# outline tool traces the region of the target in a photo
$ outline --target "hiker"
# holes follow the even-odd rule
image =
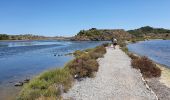
[[[113,48],[116,49],[117,41],[117,39],[113,38],[112,39]]]

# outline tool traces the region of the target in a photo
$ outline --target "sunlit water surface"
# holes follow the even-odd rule
[[[105,42],[92,41],[94,42],[85,41],[83,42],[61,41],[51,40],[49,41],[10,41],[0,42],[0,92],[0,100],[7,99],[11,99],[20,89],[13,86],[15,82],[21,81],[25,79],[26,78],[30,78],[46,70],[64,66],[64,64],[74,58],[71,56],[65,56],[65,54],[67,54],[76,50],[80,50],[88,48],[94,47],[103,43]],[[11,97],[9,96],[12,95]]]
[[[129,51],[131,51],[138,54],[143,56],[147,56],[154,61],[161,64],[165,65],[170,68],[170,40],[151,40],[149,41],[143,41],[132,44],[129,44],[128,47]]]

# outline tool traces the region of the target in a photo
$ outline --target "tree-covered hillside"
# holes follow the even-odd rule
[[[144,26],[146,27],[140,27],[142,28],[126,31],[133,35],[133,37],[138,38],[138,37],[145,38],[170,38],[170,30],[169,29],[159,28],[155,28],[148,26]]]
[[[114,38],[112,37],[119,39],[127,39],[131,38],[131,35],[127,32],[121,29],[100,29],[92,28],[88,30],[82,30],[71,40],[81,40],[79,41],[85,40],[83,41],[88,40],[96,41],[107,40],[111,40],[111,38]]]

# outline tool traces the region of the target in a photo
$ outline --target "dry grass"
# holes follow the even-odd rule
[[[104,43],[103,46],[106,47],[110,46],[110,43]]]
[[[133,58],[131,63],[133,67],[133,68],[140,69],[140,70],[142,74],[145,78],[160,77],[161,76],[161,72],[160,68],[157,67],[156,64],[154,64],[151,60],[146,57],[142,57],[136,58],[135,56],[134,60]]]
[[[87,77],[91,77],[95,74],[94,73],[98,71],[98,66],[99,66],[97,61],[95,60],[101,57],[103,57],[103,56],[106,52],[106,50],[104,46],[97,46],[96,48],[92,49],[84,50],[87,52],[85,53],[82,51],[78,51],[78,53],[75,53],[76,55],[79,54],[79,56],[76,56],[76,58],[65,66],[68,67],[71,71],[71,73],[74,77],[76,74],[78,78]]]
[[[71,70],[71,73],[74,77],[74,75],[78,75],[76,76],[80,78],[85,77],[91,77],[93,74],[94,71],[95,73],[98,69],[98,64],[96,60],[95,59],[91,59],[89,55],[88,54],[84,54],[86,55],[83,55],[75,59],[71,62],[68,64],[67,63],[67,67]]]
[[[83,51],[77,50],[72,54],[76,57],[78,57],[86,53]]]
[[[128,52],[128,56],[132,59],[136,59],[140,57],[133,55],[135,54],[129,53]]]
[[[101,57],[103,57],[103,56],[106,52],[106,48],[103,46],[99,46],[94,49],[90,51],[89,52],[90,57],[93,59],[97,59]]]

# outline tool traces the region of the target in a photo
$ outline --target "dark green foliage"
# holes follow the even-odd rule
[[[154,64],[151,60],[146,57],[134,57],[134,55],[131,63],[134,68],[139,69],[140,69],[141,72],[144,77],[149,78],[156,77],[160,77],[161,73],[160,67],[159,69],[156,65],[157,64]]]
[[[91,29],[88,31],[82,30],[76,35],[80,35],[91,36],[100,35],[101,34],[99,30],[95,29]]]
[[[115,29],[110,30],[108,29],[106,30],[93,28],[92,29],[86,30],[81,30],[75,37],[74,36],[72,40],[87,40],[98,41],[107,40],[111,41],[111,40],[113,37],[119,39],[128,39],[132,36],[127,32],[125,31],[120,29],[118,30],[113,30]]]
[[[0,34],[0,40],[8,40],[9,38],[9,36],[5,34]]]
[[[151,38],[168,38],[169,34],[170,34],[170,30],[162,28],[155,28],[148,26],[144,26],[146,27],[142,27],[138,29],[126,31],[133,35],[133,37],[138,38],[144,38],[142,39]]]
[[[30,34],[20,35],[10,35],[4,34],[0,34],[0,40],[30,40],[41,39],[45,39],[45,37],[43,36],[34,35]]]

